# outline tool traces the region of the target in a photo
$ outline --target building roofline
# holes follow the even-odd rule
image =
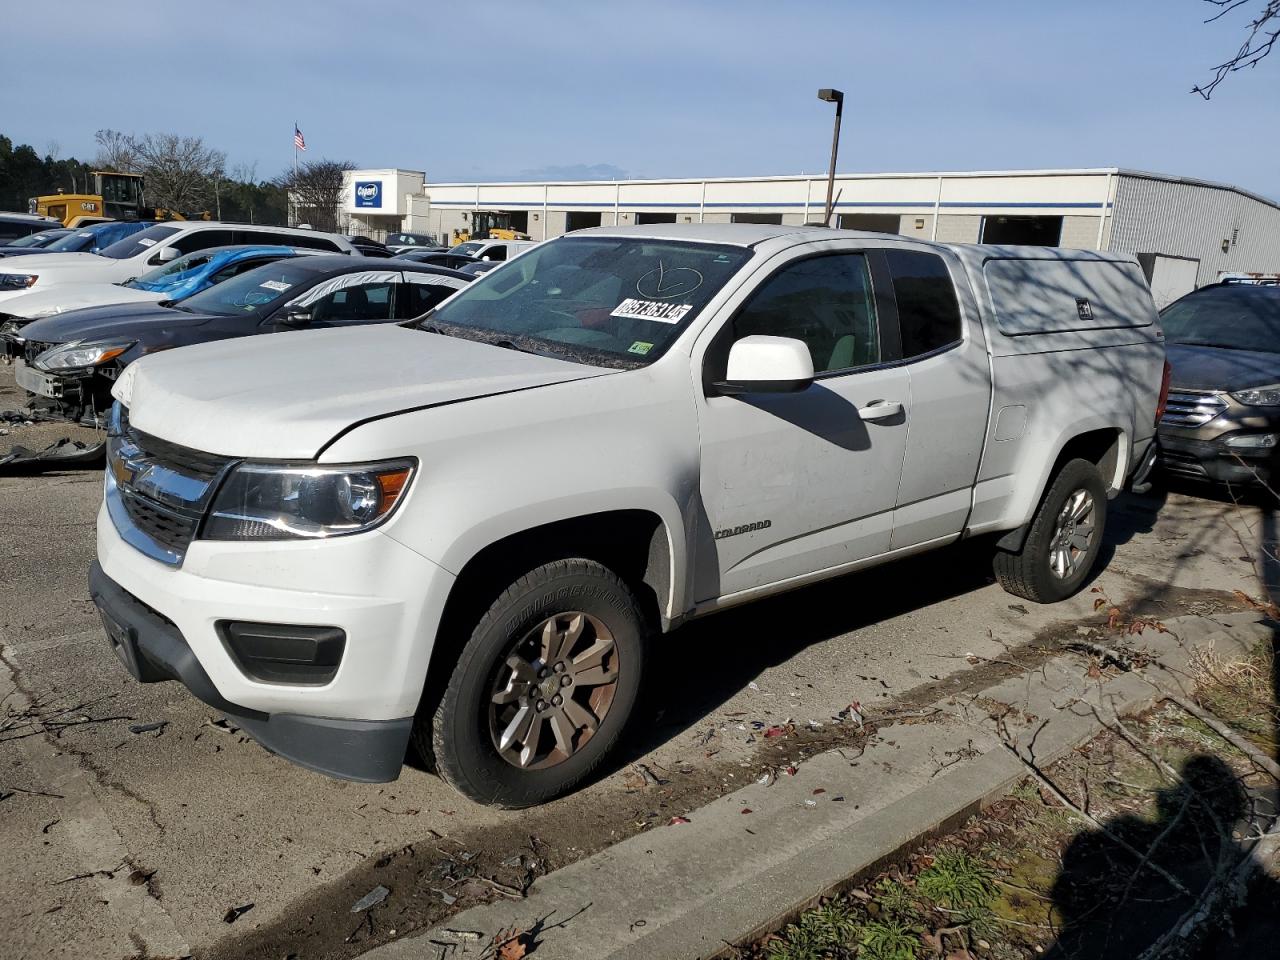
[[[598,180],[517,180],[428,182],[430,187],[565,186],[728,183],[825,181],[828,176],[824,173],[788,175],[628,179]],[[871,172],[837,172],[836,179],[924,179],[942,177],[952,179],[990,177],[1026,177],[1088,175],[1101,176],[1124,173],[1119,167],[1014,170],[963,171]]]
[[[1133,169],[1121,168],[1116,172],[1120,176],[1147,179],[1171,183],[1228,191],[1280,210],[1280,202],[1237,186],[1193,177],[1185,177]]]
[[[1056,168],[1009,170],[888,172],[837,172],[836,180],[950,179],[1063,177],[1068,176],[1124,176],[1228,191],[1280,210],[1280,202],[1237,186],[1209,180],[1120,167],[1098,167],[1094,168]],[[821,181],[827,179],[824,174],[790,175],[592,180],[514,180],[426,182],[426,188],[527,187],[533,186],[566,187],[724,183],[790,182]]]

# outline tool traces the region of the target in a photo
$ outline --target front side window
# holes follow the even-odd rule
[[[766,280],[732,321],[732,341],[755,334],[799,339],[809,347],[815,373],[833,372],[880,363],[881,345],[870,272],[866,257],[861,254],[841,254],[812,257],[786,266]]]
[[[174,248],[185,254],[214,247],[232,245],[236,242],[233,232],[229,230],[210,229],[193,231],[177,239],[173,244]]]
[[[628,237],[565,237],[539,246],[473,282],[424,320],[424,328],[481,340],[509,343],[519,348],[556,355],[584,354],[608,366],[638,366],[650,362],[662,353],[752,255],[742,247]]]
[[[381,272],[371,273],[366,272],[335,277],[319,284],[288,305],[286,309],[297,307],[308,309],[312,324],[344,325],[389,320],[393,318],[394,303],[393,292],[400,274]]]
[[[163,225],[155,225],[111,243],[98,251],[99,255],[115,259],[125,259],[142,254],[178,233],[179,227]]]
[[[945,262],[936,255],[922,252],[890,249],[885,252],[892,278],[902,339],[902,356],[907,359],[929,353],[960,341],[962,337],[961,317],[953,283]]]

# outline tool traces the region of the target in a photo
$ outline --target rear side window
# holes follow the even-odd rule
[[[185,254],[218,246],[231,245],[235,243],[233,231],[227,230],[211,229],[209,230],[197,230],[179,238],[172,244],[175,249]]]
[[[892,279],[901,333],[903,359],[908,359],[932,352],[958,342],[962,336],[961,317],[952,279],[944,261],[934,254],[901,250],[887,250],[886,255]]]
[[[407,272],[405,276],[405,306],[402,315],[410,319],[418,317],[432,309],[459,289],[467,285],[467,281],[454,277],[425,273]]]
[[[303,234],[259,234],[255,232],[250,234],[246,242],[257,243],[270,243],[309,249],[315,249],[333,252],[340,252],[340,248],[332,241],[323,237]]]

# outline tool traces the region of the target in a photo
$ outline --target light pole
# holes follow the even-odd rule
[[[840,91],[829,87],[818,90],[818,98],[823,101],[835,104],[835,114],[832,145],[825,208],[824,225],[830,226],[833,205],[834,185],[844,94]]]

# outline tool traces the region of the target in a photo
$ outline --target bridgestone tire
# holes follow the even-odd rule
[[[1066,598],[1078,591],[1088,577],[1098,557],[1105,532],[1107,501],[1105,485],[1096,467],[1088,461],[1077,459],[1065,463],[1053,480],[1033,519],[1022,549],[1017,552],[998,550],[993,561],[995,575],[1005,592],[1039,603],[1052,603]],[[1086,491],[1093,499],[1094,532],[1088,547],[1069,576],[1057,576],[1051,568],[1051,556],[1059,515],[1066,504],[1079,491]]]
[[[608,568],[586,559],[567,559],[538,566],[509,585],[482,616],[461,653],[433,717],[418,716],[412,736],[420,752],[432,755],[439,775],[460,793],[481,804],[518,809],[539,804],[571,791],[592,775],[620,738],[639,694],[644,666],[646,621],[636,597],[624,582]],[[611,701],[595,732],[566,758],[543,768],[525,769],[502,757],[491,733],[490,706],[495,679],[520,641],[550,616],[576,610],[600,621],[612,636],[617,655],[617,677]]]

